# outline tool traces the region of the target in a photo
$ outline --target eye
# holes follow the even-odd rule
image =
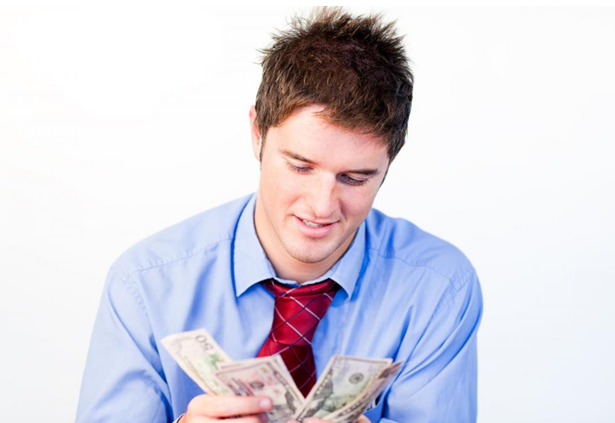
[[[360,186],[365,184],[369,179],[370,178],[364,179],[356,179],[344,174],[340,176],[340,177],[344,183],[346,183],[353,186]]]
[[[312,169],[308,167],[304,167],[296,166],[288,162],[286,162],[287,166],[293,171],[297,173],[305,173],[311,170]]]

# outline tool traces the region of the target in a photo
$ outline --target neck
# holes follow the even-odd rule
[[[282,263],[274,264],[272,260],[272,262],[277,276],[283,279],[295,281],[299,284],[302,284],[309,281],[314,280],[325,274],[330,268],[323,268],[319,270],[311,269],[292,269],[285,267]]]

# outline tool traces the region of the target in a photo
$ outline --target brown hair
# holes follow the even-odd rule
[[[263,73],[255,104],[257,119],[256,123],[264,140],[268,129],[282,123],[296,108],[314,104],[321,104],[325,106],[321,113],[328,122],[351,130],[359,130],[382,137],[387,147],[389,159],[393,160],[404,144],[412,100],[413,78],[402,42],[403,37],[396,34],[394,22],[384,23],[380,14],[353,17],[342,8],[315,8],[309,18],[293,17],[288,30],[274,34],[272,44],[265,49],[261,50]]]

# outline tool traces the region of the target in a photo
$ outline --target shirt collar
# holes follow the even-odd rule
[[[297,283],[293,281],[286,281],[277,277],[274,270],[263,249],[257,236],[254,224],[254,213],[256,201],[256,194],[253,194],[240,215],[236,230],[233,254],[233,263],[235,292],[238,297],[253,285],[266,279],[275,278],[284,283]],[[316,280],[306,283],[317,282],[330,278],[340,285],[346,292],[350,296],[355,286],[363,264],[365,245],[365,222],[361,223],[349,248],[337,263],[327,272]]]

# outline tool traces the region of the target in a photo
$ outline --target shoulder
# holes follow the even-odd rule
[[[242,212],[252,195],[235,200],[198,214],[162,230],[138,242],[122,253],[112,265],[111,273],[120,274],[127,276],[132,273],[173,262],[193,256],[224,242],[231,242],[234,236],[237,223]]]
[[[412,268],[421,267],[434,273],[455,284],[461,284],[475,274],[475,270],[466,256],[456,247],[452,244],[423,230],[410,221],[400,218],[393,218],[376,209],[372,209],[366,220],[367,238],[367,248],[382,258],[391,260]]]

